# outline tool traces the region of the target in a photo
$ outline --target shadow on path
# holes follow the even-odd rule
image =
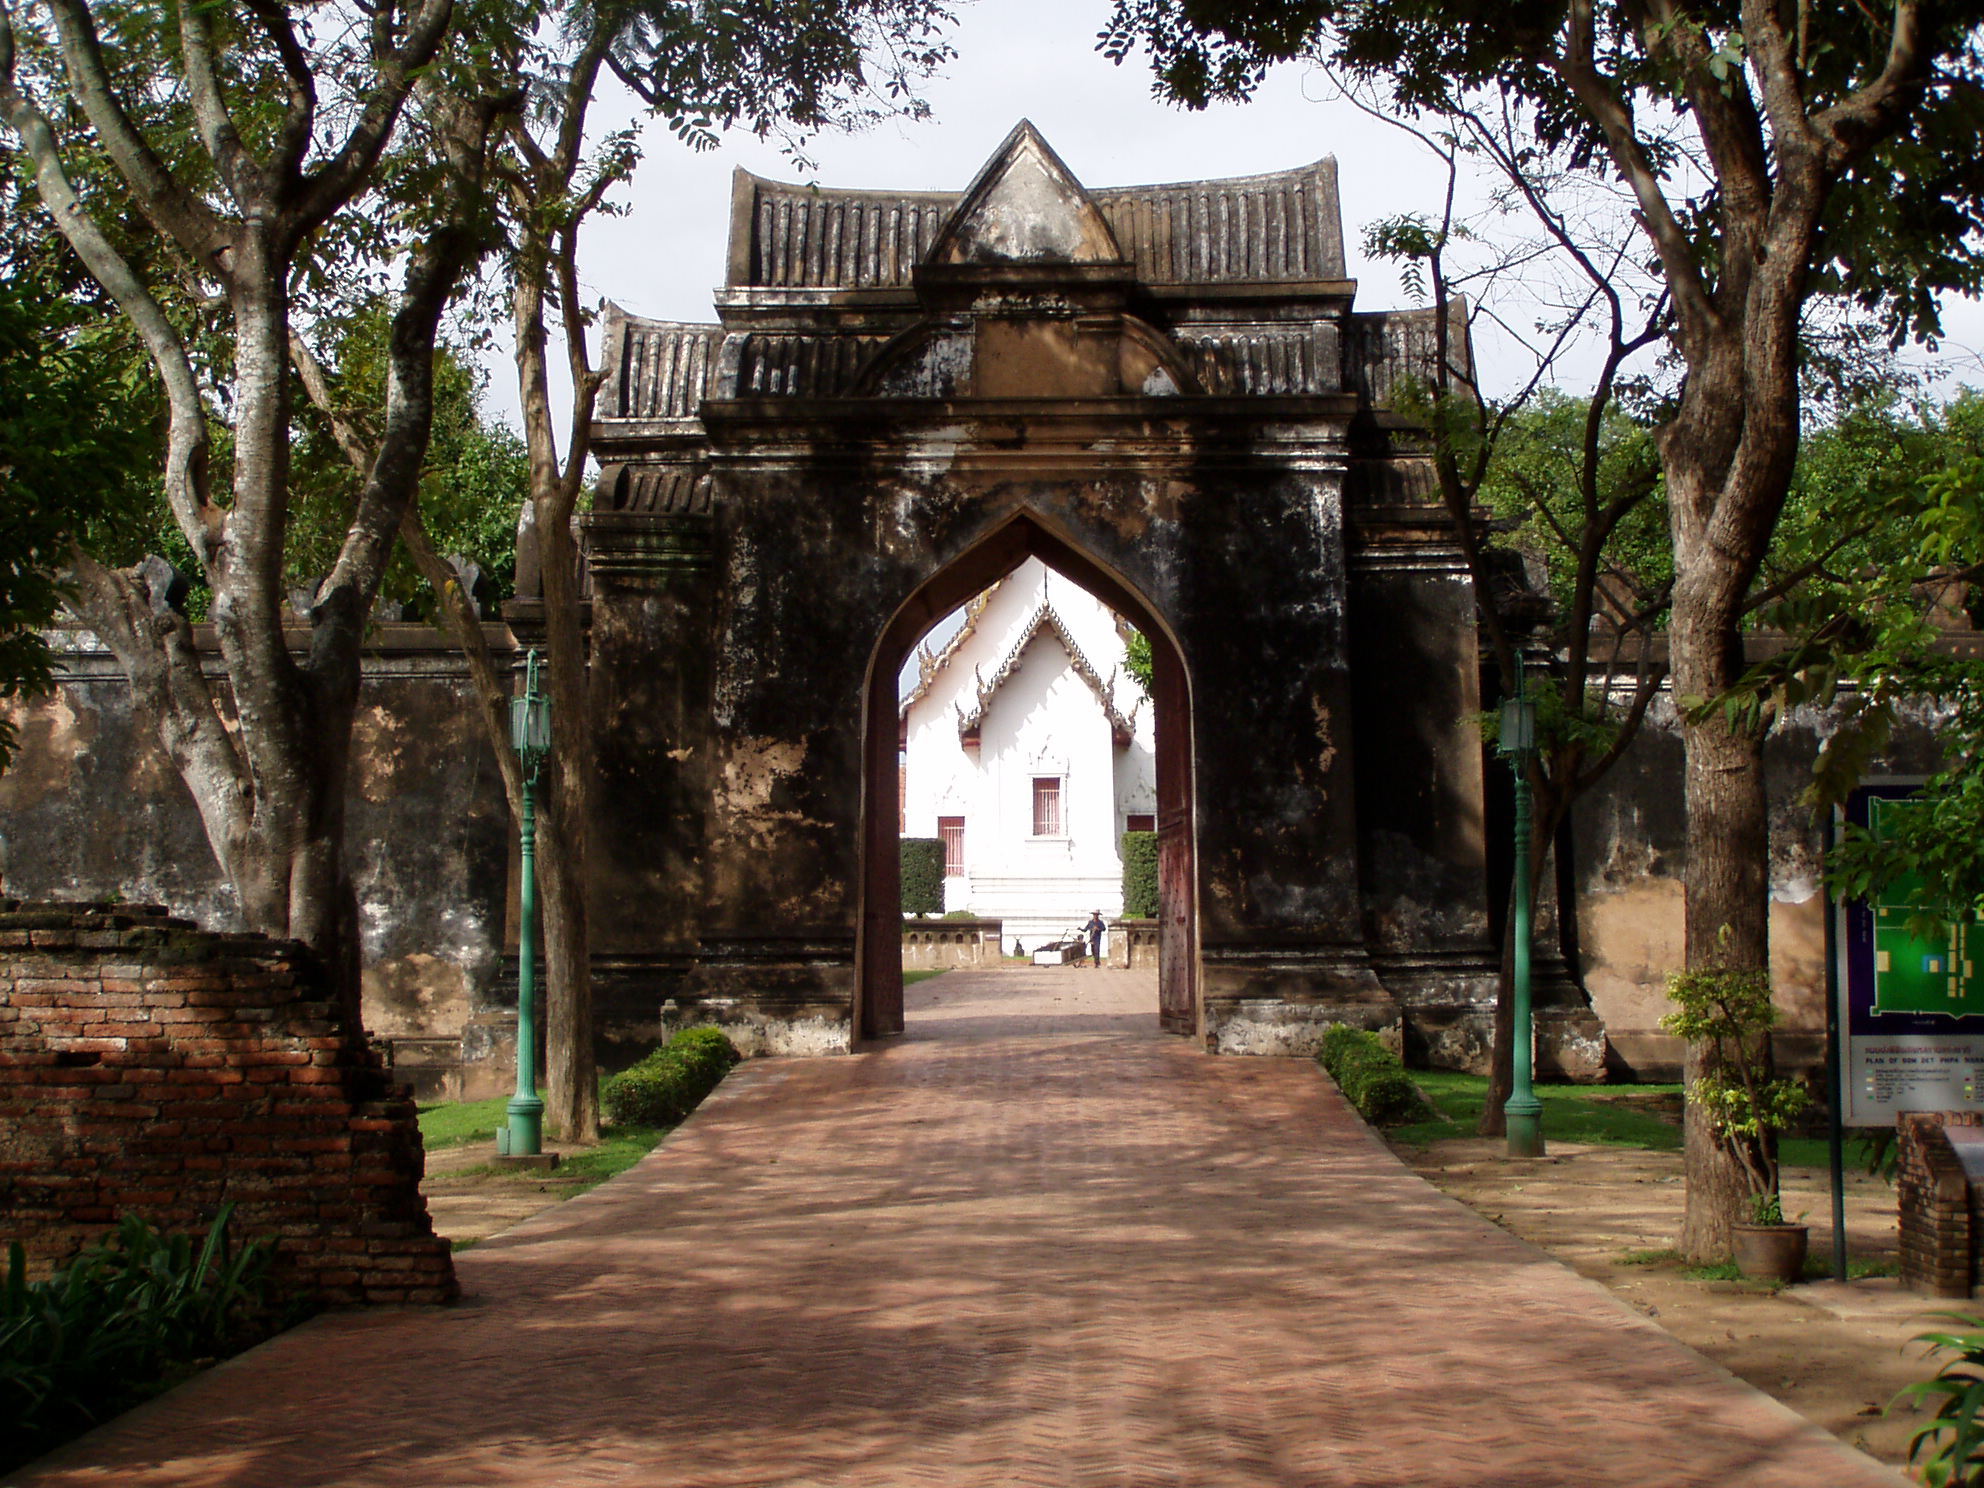
[[[1854,1488],[1901,1481],[1678,1345],[1658,1328],[1407,1174],[1306,1060],[1214,1058],[1157,1031],[1151,977],[1064,969],[944,975],[913,987],[908,1034],[852,1059],[762,1060],[743,1067],[664,1145],[629,1173],[459,1257],[468,1300],[451,1310],[325,1317],[219,1369],[14,1480],[26,1484],[313,1488],[317,1485],[899,1485],[1293,1485]]]

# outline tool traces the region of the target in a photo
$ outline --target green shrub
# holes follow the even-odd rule
[[[665,1126],[675,1123],[689,1109],[687,1076],[679,1063],[659,1058],[659,1051],[633,1066],[607,1078],[601,1085],[601,1106],[610,1121],[616,1126]]]
[[[943,908],[944,847],[940,838],[900,838],[902,911],[906,915],[942,914]]]
[[[1774,1197],[1779,1191],[1778,1135],[1789,1128],[1810,1100],[1809,1092],[1797,1080],[1772,1078],[1769,1034],[1777,1019],[1768,972],[1700,969],[1677,973],[1669,978],[1668,993],[1676,1007],[1659,1021],[1662,1029],[1702,1048],[1703,1073],[1687,1087],[1687,1101],[1705,1114],[1715,1143],[1744,1169],[1752,1195]]]
[[[1935,1377],[1904,1388],[1886,1408],[1892,1414],[1905,1400],[1913,1412],[1933,1402],[1936,1408],[1930,1420],[1915,1427],[1909,1438],[1909,1463],[1924,1483],[1943,1488],[1969,1488],[1984,1470],[1984,1318],[1953,1312],[1929,1314],[1955,1326],[1917,1335],[1913,1341],[1927,1345],[1931,1354],[1948,1353]]]
[[[705,1083],[698,1100],[740,1061],[740,1055],[725,1033],[721,1029],[711,1026],[701,1026],[678,1031],[666,1049],[685,1066],[696,1080]]]
[[[1318,1060],[1357,1111],[1374,1126],[1394,1126],[1437,1117],[1438,1113],[1407,1073],[1399,1059],[1374,1032],[1334,1023],[1326,1029]]]
[[[27,1281],[25,1249],[15,1241],[0,1286],[0,1473],[9,1470],[178,1382],[197,1369],[256,1341],[274,1328],[266,1302],[269,1247],[258,1241],[235,1251],[226,1232],[233,1205],[223,1206],[197,1252],[188,1236],[163,1236],[136,1215],[126,1215],[112,1240],[80,1253],[70,1264],[39,1283]]]
[[[1158,842],[1155,832],[1125,832],[1122,837],[1123,883],[1124,914],[1125,918],[1156,918],[1159,909]]]
[[[636,1064],[602,1082],[600,1103],[615,1125],[652,1127],[675,1124],[688,1114],[741,1058],[735,1048],[720,1029],[705,1026],[681,1030],[667,1043]]]

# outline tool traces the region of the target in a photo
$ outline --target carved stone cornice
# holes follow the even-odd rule
[[[657,588],[706,573],[713,564],[713,520],[709,511],[653,513],[593,513],[584,521],[590,569],[595,585],[634,588]]]

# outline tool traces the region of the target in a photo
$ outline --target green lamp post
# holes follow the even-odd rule
[[[1508,1156],[1539,1157],[1545,1153],[1541,1124],[1542,1106],[1533,1088],[1533,1022],[1530,967],[1532,933],[1530,768],[1536,748],[1535,706],[1528,697],[1521,655],[1517,654],[1515,694],[1501,704],[1499,748],[1511,763],[1515,788],[1513,941],[1512,956],[1512,1091],[1504,1106]]]
[[[539,657],[535,648],[527,654],[525,693],[511,699],[511,737],[523,769],[520,833],[520,888],[518,954],[517,1072],[515,1093],[507,1105],[507,1139],[502,1152],[509,1157],[535,1157],[541,1154],[543,1102],[536,1089],[536,982],[535,789],[541,767],[551,748],[550,701],[539,688]]]

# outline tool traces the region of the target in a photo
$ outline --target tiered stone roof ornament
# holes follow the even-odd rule
[[[1093,190],[1083,187],[1030,122],[1021,122],[963,193],[848,190],[766,180],[739,169],[734,178],[728,283],[716,296],[721,325],[647,320],[609,306],[600,417],[616,430],[692,440],[702,435],[701,410],[710,399],[999,396],[1007,389],[972,385],[969,349],[956,316],[976,295],[982,275],[1024,279],[1030,270],[1070,291],[1069,313],[1091,313],[1135,285],[1167,304],[1238,294],[1231,310],[1197,309],[1162,331],[1136,315],[1123,316],[1124,367],[1116,391],[1271,397],[1353,391],[1387,403],[1401,376],[1421,371],[1434,345],[1429,311],[1383,312],[1285,319],[1253,313],[1250,297],[1274,284],[1349,296],[1333,160],[1247,178]],[[672,481],[621,481],[610,463],[601,483],[604,510],[681,510],[697,499]]]

